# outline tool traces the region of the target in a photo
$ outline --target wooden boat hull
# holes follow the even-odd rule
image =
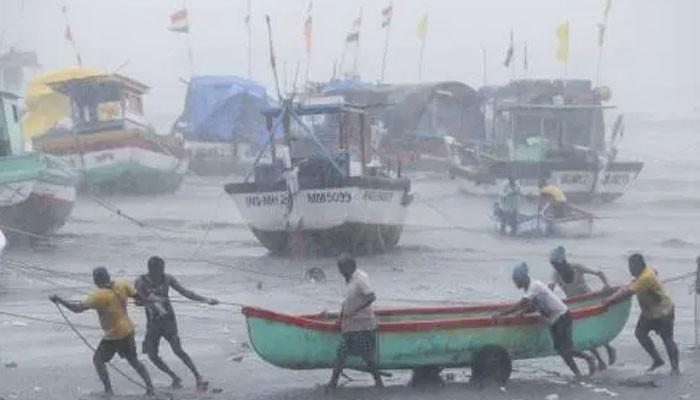
[[[144,131],[140,128],[111,130],[86,134],[61,136],[41,136],[34,138],[35,147],[58,156],[70,165],[76,175],[80,177],[80,186],[109,193],[115,192],[140,194],[173,192],[179,188],[187,171],[188,161],[184,148],[174,143],[172,138],[163,137]]]
[[[377,356],[380,369],[414,369],[424,367],[467,367],[473,363],[476,352],[489,344],[504,348],[512,359],[524,359],[550,356],[555,354],[548,326],[538,322],[535,316],[501,318],[495,323],[490,316],[493,312],[506,304],[480,306],[401,309],[377,311],[379,320]],[[279,367],[290,369],[333,368],[337,346],[340,339],[339,325],[321,321],[319,315],[293,316],[245,306],[243,312],[246,317],[250,341],[257,354],[266,361]],[[631,304],[629,299],[605,308],[600,306],[602,293],[594,293],[569,301],[573,321],[573,346],[580,350],[596,347],[609,343],[620,333],[629,316]],[[348,367],[360,369],[366,367],[359,357],[348,357]],[[461,317],[466,314],[471,314],[468,318]]]
[[[239,212],[261,244],[274,254],[331,255],[346,251],[354,253],[376,253],[392,248],[398,243],[411,199],[409,182],[405,180],[394,181],[365,178],[350,178],[345,182],[335,187],[318,187],[302,184],[300,190],[292,197],[282,186],[264,190],[251,183],[226,184],[225,189],[235,201]]]
[[[76,189],[75,176],[69,171],[67,166],[55,157],[39,153],[28,153],[23,155],[0,158],[0,223],[4,228],[9,242],[15,242],[19,239],[27,239],[27,235],[43,235],[53,233],[65,224],[73,208],[76,198]]]
[[[592,163],[536,162],[499,161],[489,164],[457,166],[451,166],[450,175],[457,180],[460,190],[466,193],[478,195],[496,196],[510,175],[518,179],[525,195],[531,197],[535,197],[539,195],[538,182],[543,177],[548,178],[550,182],[562,188],[570,201],[579,203],[598,202],[611,202],[622,196],[634,182],[643,168],[643,162],[614,162],[605,169],[600,170]]]

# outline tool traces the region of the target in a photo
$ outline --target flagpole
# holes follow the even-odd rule
[[[73,36],[72,31],[70,28],[70,26],[67,14],[67,9],[64,5],[62,9],[64,16],[65,23],[66,25],[66,29],[69,35],[70,35],[69,40],[70,41],[75,54],[79,66],[82,67],[82,60]]]
[[[422,36],[421,43],[418,70],[418,81],[422,83],[422,73],[423,59],[425,43],[425,35]]]
[[[385,40],[381,72],[380,78],[380,82],[384,82],[386,64],[388,51],[389,40],[392,23],[393,13],[393,1],[391,1],[389,6],[391,10],[392,15],[389,17],[388,24],[386,28]]]
[[[363,10],[364,9],[360,8],[360,16],[359,14],[360,22],[360,26],[357,27],[357,31],[358,37],[356,43],[356,49],[355,58],[353,64],[353,77],[357,77],[358,75],[357,69],[359,56],[360,52],[360,35],[361,25]]]
[[[248,78],[252,81],[252,33],[250,20],[251,18],[251,0],[247,0],[247,19],[246,23],[247,27],[248,42],[247,46],[248,64]]]
[[[482,64],[483,82],[483,86],[487,86],[487,77],[486,58],[486,50],[484,45],[482,43]]]
[[[569,51],[569,47],[570,27],[568,19],[566,22],[566,29],[567,33],[566,38],[566,50],[567,48],[566,58],[564,64],[564,75],[563,79],[567,79],[566,78],[568,74],[568,62],[569,56],[568,58]]]

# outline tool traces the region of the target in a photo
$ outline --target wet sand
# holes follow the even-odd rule
[[[700,179],[695,172],[700,164],[691,149],[698,144],[695,136],[685,132],[647,131],[629,122],[627,132],[638,132],[622,154],[642,158],[647,164],[637,184],[617,203],[594,206],[599,216],[593,238],[525,240],[502,238],[495,234],[487,217],[492,201],[463,195],[448,178],[414,181],[416,195],[399,248],[388,254],[360,258],[361,267],[370,274],[382,307],[518,299],[520,294],[510,282],[510,267],[520,260],[528,261],[534,277],[547,281],[552,271],[547,262],[548,251],[559,243],[567,247],[570,260],[604,270],[614,284],[628,282],[626,255],[632,250],[642,250],[664,279],[695,270],[694,259],[700,251],[697,208],[700,204]],[[143,198],[115,197],[107,199],[124,212],[148,224],[144,228],[114,214],[83,196],[70,221],[55,238],[34,248],[11,248],[4,257],[15,262],[6,264],[0,276],[0,311],[62,322],[60,315],[47,298],[52,292],[79,300],[91,287],[90,268],[106,264],[116,278],[133,279],[145,270],[145,260],[154,253],[165,257],[168,269],[187,287],[222,300],[293,312],[333,311],[339,307],[343,284],[332,259],[291,260],[269,256],[243,224],[232,201],[222,192],[222,179],[193,177],[174,195]],[[633,333],[638,311],[636,305],[625,329],[613,343],[619,349],[619,363],[582,384],[573,382],[563,362],[556,357],[516,362],[512,380],[504,390],[467,388],[468,370],[445,371],[455,379],[441,386],[409,388],[410,374],[396,371],[382,392],[369,388],[371,380],[361,373],[348,372],[352,380],[334,394],[341,399],[453,399],[471,397],[494,399],[542,399],[553,393],[563,399],[616,398],[667,399],[700,398],[700,351],[693,352],[693,297],[688,294],[689,279],[666,285],[676,302],[676,329],[684,374],[677,378],[668,377],[668,366],[651,376],[643,373],[650,361],[637,344]],[[267,364],[246,346],[247,334],[239,308],[231,305],[203,306],[174,295],[183,344],[203,373],[221,393],[194,394],[193,379],[164,343],[160,353],[191,388],[176,392],[175,399],[309,399],[326,397],[320,385],[327,381],[330,371],[288,371]],[[91,353],[66,326],[0,315],[0,399],[87,399],[101,387],[91,365]],[[68,316],[93,344],[101,337],[94,312]],[[141,389],[112,373],[115,390],[122,394],[139,395]],[[321,266],[329,280],[323,283],[305,282],[304,270]],[[137,325],[138,347],[145,329],[143,310],[132,306],[129,310]],[[168,386],[168,379],[143,357],[158,387]],[[67,273],[61,276],[18,266],[18,261]],[[115,364],[135,376],[121,359]],[[18,366],[9,368],[3,365],[13,362]]]

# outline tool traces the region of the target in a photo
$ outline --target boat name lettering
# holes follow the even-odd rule
[[[388,191],[370,190],[365,191],[363,196],[365,201],[384,202],[389,202],[393,199],[394,192]]]
[[[265,194],[255,195],[246,196],[245,201],[247,207],[266,207],[270,206],[283,205],[287,204],[288,198],[286,193],[275,194],[270,192],[269,194]]]
[[[630,183],[630,178],[629,174],[625,173],[606,173],[603,180],[604,185],[622,186],[626,186]]]
[[[589,181],[589,174],[583,173],[566,173],[561,175],[560,182],[564,185],[588,185]]]
[[[313,192],[307,193],[307,201],[310,203],[348,203],[352,201],[352,194],[348,191],[332,191],[330,192]]]

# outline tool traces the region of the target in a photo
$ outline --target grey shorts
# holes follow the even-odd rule
[[[163,338],[170,342],[175,339],[179,339],[177,323],[175,318],[168,318],[155,321],[149,321],[147,324],[147,328],[142,347],[142,352],[146,354],[153,352],[157,354],[161,338]]]

